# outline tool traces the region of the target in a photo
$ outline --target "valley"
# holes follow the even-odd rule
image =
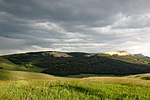
[[[61,52],[48,51],[44,52],[35,52],[19,54],[8,55],[0,57],[0,96],[1,100],[61,100],[150,100],[150,58],[142,55],[135,55],[131,54],[122,56],[115,54],[116,55],[111,55],[103,53],[81,53],[76,52],[72,53],[68,52]]]

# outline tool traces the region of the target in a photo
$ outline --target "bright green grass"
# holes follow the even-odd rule
[[[38,73],[32,72],[12,71],[4,70],[0,70],[0,100],[150,100],[150,81],[148,80],[144,80],[140,78],[135,76],[121,77],[111,77],[105,76],[107,77],[101,76],[103,77],[97,77],[75,78],[71,78],[57,77],[45,74]],[[140,74],[141,77],[145,77],[150,75],[150,74]]]
[[[96,82],[70,81],[55,81],[51,82],[39,80],[34,80],[30,81],[24,80],[20,80],[18,81],[4,81],[0,82],[0,96],[1,100],[150,100],[150,87],[143,86],[129,85],[125,85],[108,83]]]

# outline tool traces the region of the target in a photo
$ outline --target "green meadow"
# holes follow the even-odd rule
[[[150,58],[140,55],[136,55],[120,56],[114,55],[112,56],[104,54],[77,53],[53,52],[33,52],[29,53],[9,55],[0,57],[0,100],[150,100]]]
[[[142,74],[127,76],[122,77],[110,76],[87,75],[77,75],[65,77],[60,77],[44,74],[33,72],[14,71],[6,70],[0,70],[0,99],[3,100],[150,100],[150,79],[149,81],[150,74]]]

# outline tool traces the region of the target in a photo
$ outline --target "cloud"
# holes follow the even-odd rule
[[[132,53],[142,53],[150,56],[149,45],[150,40],[148,38],[150,35],[150,12],[149,0],[113,0],[60,0],[18,0],[0,0],[0,54],[6,54],[11,53],[31,51],[48,50],[73,51],[98,52],[113,50],[126,50]]]
[[[112,26],[112,28],[135,28],[133,29],[138,28],[145,28],[150,26],[150,14],[135,15],[129,16],[124,15],[120,14],[119,17],[120,15],[120,20],[116,21]]]

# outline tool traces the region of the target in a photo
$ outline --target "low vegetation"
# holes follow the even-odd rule
[[[58,77],[53,76],[39,73],[26,72],[16,71],[11,71],[1,70],[0,72],[0,76],[4,75],[3,76],[7,75],[7,77],[4,77],[0,79],[0,99],[3,100],[149,100],[150,98],[150,81],[146,80],[143,80],[142,77],[149,76],[147,75],[141,75],[140,74],[141,78],[135,76],[116,77],[102,76],[96,76],[92,77],[92,76],[88,77],[85,75],[83,75],[87,77],[78,78]]]
[[[142,55],[131,55],[129,54],[124,56],[116,55],[111,55],[100,53],[79,53],[73,52],[75,53],[53,52],[38,52],[34,53],[30,53],[9,55],[0,57],[0,100],[150,100],[150,58]],[[146,72],[148,74],[142,74]]]
[[[21,70],[21,67],[20,67],[12,62],[8,60],[1,57],[0,58],[0,69],[14,70]]]
[[[17,71],[4,70],[0,69],[0,80],[23,80],[38,79],[53,79],[54,77],[55,76],[40,73],[32,72]],[[56,80],[56,77],[55,78]]]

